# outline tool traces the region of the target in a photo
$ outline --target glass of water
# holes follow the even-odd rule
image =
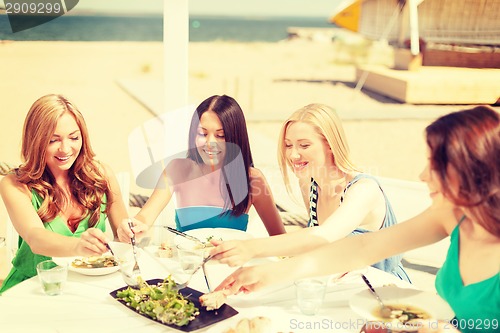
[[[196,268],[203,262],[204,256],[205,251],[204,246],[199,244],[195,244],[190,242],[192,244],[181,244],[177,245],[177,252],[179,261],[182,269],[185,273],[189,274],[193,273]]]
[[[297,303],[299,308],[303,314],[308,315],[315,315],[319,310],[322,306],[325,294],[326,286],[326,282],[319,279],[303,279],[295,282],[296,290]]]
[[[46,260],[37,264],[36,268],[39,279],[43,290],[45,294],[52,296],[61,294],[65,283],[67,279],[68,269],[67,264],[58,264],[52,260]]]

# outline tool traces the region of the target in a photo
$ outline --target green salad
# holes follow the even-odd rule
[[[126,302],[126,305],[134,309],[140,313],[148,316],[163,323],[181,326],[187,325],[191,321],[199,314],[199,309],[195,307],[194,303],[186,298],[177,291],[175,282],[170,276],[156,285],[150,285],[146,282],[141,280],[139,289],[134,289],[130,287],[121,291],[117,292],[117,298]]]

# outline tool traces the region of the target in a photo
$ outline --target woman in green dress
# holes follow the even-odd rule
[[[76,256],[95,256],[106,252],[108,239],[105,234],[105,220],[108,216],[115,237],[117,227],[123,218],[127,218],[127,214],[116,178],[109,167],[97,161],[91,147],[87,128],[83,116],[73,104],[63,96],[51,94],[39,98],[30,109],[24,123],[21,152],[22,164],[0,181],[0,193],[7,209],[10,219],[19,235],[19,248],[12,262],[13,267],[0,289],[1,293],[19,283],[36,275],[36,264],[53,257]]]

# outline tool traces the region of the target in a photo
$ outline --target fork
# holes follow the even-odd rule
[[[182,289],[184,288],[189,284],[191,279],[197,272],[200,268],[204,268],[204,266],[207,262],[213,258],[213,255],[210,255],[203,259],[203,260],[200,265],[197,266],[190,274],[188,278],[185,282],[176,285],[178,289]],[[208,285],[208,281],[206,280],[208,288],[210,289],[210,287]],[[205,275],[205,280],[206,278],[206,273]]]
[[[136,286],[138,285],[137,281],[137,277],[141,275],[141,272],[138,264],[137,257],[137,249],[135,235],[132,228],[133,226],[132,220],[128,219],[128,225],[130,228],[133,234],[132,239],[131,237],[131,242],[133,250],[134,260],[134,264],[131,275],[126,272],[123,272],[128,281],[126,281],[129,286]],[[133,283],[131,282],[134,281]]]

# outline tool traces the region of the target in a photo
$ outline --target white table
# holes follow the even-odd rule
[[[90,332],[122,333],[131,332],[180,332],[135,313],[112,298],[108,293],[125,285],[119,272],[103,276],[86,276],[70,271],[63,295],[55,296],[47,296],[43,294],[37,277],[32,278],[12,288],[0,296],[0,332],[57,332],[61,333]],[[366,288],[360,277],[351,277],[342,283],[328,287],[324,305],[320,313],[314,316],[303,316],[296,305],[295,296],[295,287],[289,284],[274,287],[269,290],[250,294],[230,296],[227,303],[239,311],[238,315],[198,331],[203,332],[220,333],[235,325],[241,318],[252,318],[259,315],[271,318],[273,325],[271,332],[359,332],[365,321],[350,309],[348,302],[353,295]],[[168,274],[165,268],[145,252],[140,252],[139,261],[144,279],[163,278]],[[412,286],[391,275],[371,267],[366,270],[366,274],[375,287],[391,283],[405,287]],[[207,266],[207,273],[214,288],[232,269],[224,265],[213,263]],[[192,279],[190,287],[206,293],[207,289],[201,270]],[[165,266],[172,270],[178,269],[176,260],[162,259]]]

